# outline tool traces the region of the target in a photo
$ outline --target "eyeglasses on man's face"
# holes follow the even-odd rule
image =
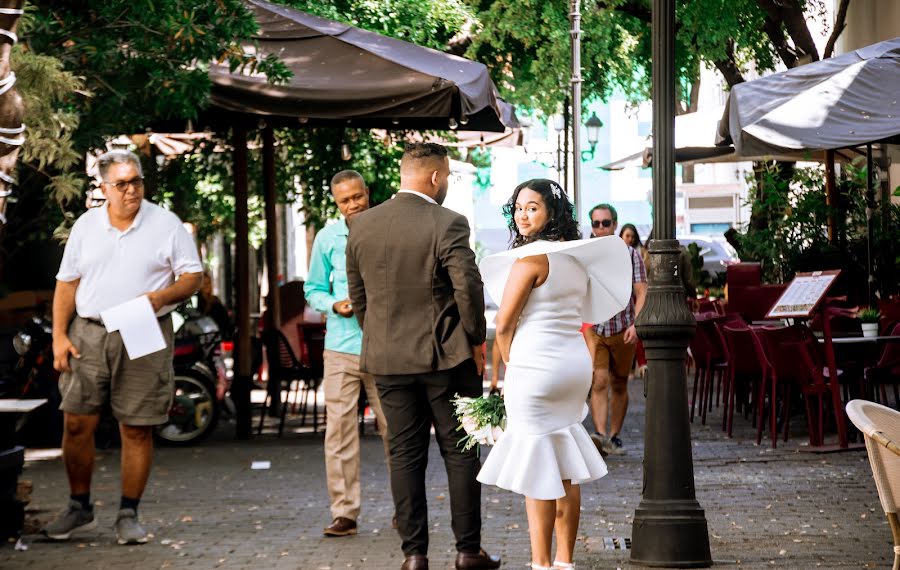
[[[120,193],[125,193],[130,187],[137,191],[143,190],[144,183],[142,177],[137,177],[130,180],[114,182],[103,182],[108,186],[113,188]]]
[[[613,223],[613,220],[609,219],[605,219],[603,220],[592,220],[591,224],[592,228],[596,229],[602,226],[606,228],[610,227]]]

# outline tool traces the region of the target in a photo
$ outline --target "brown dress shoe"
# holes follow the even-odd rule
[[[357,525],[356,521],[343,517],[338,517],[333,520],[331,524],[324,529],[323,534],[329,537],[339,537],[357,534]]]
[[[406,557],[401,567],[401,570],[428,570],[428,560],[426,556],[422,555],[411,555]]]
[[[482,549],[477,553],[470,553],[458,552],[456,559],[455,566],[456,570],[491,570],[499,568],[501,564],[501,560],[499,556],[493,556],[489,555]]]

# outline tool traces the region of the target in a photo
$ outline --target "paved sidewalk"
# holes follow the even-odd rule
[[[325,540],[320,531],[329,521],[321,434],[265,435],[248,442],[234,442],[232,426],[225,425],[207,442],[195,448],[158,448],[154,470],[139,513],[153,536],[149,544],[137,547],[116,546],[112,526],[119,499],[118,450],[99,452],[94,487],[99,527],[66,543],[49,543],[30,535],[28,551],[15,551],[11,544],[0,548],[0,569],[135,568],[257,568],[324,570],[351,568],[398,569],[402,560],[397,536],[390,526],[392,507],[380,439],[369,430],[362,443],[364,499],[359,536]],[[794,418],[792,440],[776,449],[755,446],[755,432],[741,416],[735,419],[735,439],[727,439],[720,430],[721,408],[710,413],[708,426],[693,425],[696,494],[707,515],[712,550],[717,566],[748,568],[891,568],[891,532],[881,509],[864,450],[821,456],[806,452],[803,416]],[[584,486],[581,535],[575,555],[578,569],[628,567],[628,551],[612,548],[631,534],[632,517],[640,499],[644,401],[641,381],[631,382],[632,403],[623,438],[629,454],[609,460],[609,476]],[[484,543],[489,552],[504,556],[504,568],[525,569],[530,553],[523,502],[519,496],[493,488],[483,489]],[[429,501],[432,530],[431,568],[452,568],[454,553],[449,517],[446,481],[439,452],[433,443],[429,468]],[[67,502],[67,485],[60,459],[28,462],[24,476],[35,484],[29,516],[33,524],[46,521]],[[251,461],[272,461],[269,470],[251,470]]]

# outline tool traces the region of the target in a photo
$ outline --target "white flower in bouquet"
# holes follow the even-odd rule
[[[493,394],[476,398],[462,397],[457,394],[453,401],[457,418],[461,421],[457,431],[462,430],[467,434],[458,441],[465,451],[476,445],[494,445],[502,435],[505,427],[506,418],[504,402],[501,396]]]
[[[477,431],[479,427],[477,422],[475,418],[470,415],[466,415],[461,418],[461,423],[464,430],[467,434],[472,434]]]

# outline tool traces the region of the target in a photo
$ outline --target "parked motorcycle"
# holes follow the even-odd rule
[[[172,313],[175,335],[173,364],[175,372],[175,392],[169,414],[169,421],[154,430],[157,441],[172,445],[189,445],[206,437],[213,431],[223,412],[231,413],[227,394],[229,379],[221,349],[218,327],[212,319],[189,306],[182,306]],[[0,396],[14,398],[46,398],[48,402],[20,420],[16,430],[16,440],[29,447],[58,447],[61,443],[63,424],[62,414],[58,409],[61,399],[58,387],[59,374],[53,369],[52,336],[52,325],[43,308],[38,308],[31,320],[14,335],[12,341],[18,360],[11,373],[0,380]],[[115,422],[108,410],[102,414],[97,436],[97,445],[102,448],[110,447],[118,439]]]
[[[175,392],[168,422],[156,428],[155,435],[159,441],[172,445],[189,445],[206,437],[213,431],[224,411],[229,412],[227,393],[229,380],[223,354],[219,328],[213,319],[188,306],[183,306],[173,313],[173,325],[175,329],[174,352]]]
[[[34,316],[12,337],[12,346],[19,357],[10,375],[3,383],[3,397],[30,399],[48,399],[46,403],[29,414],[21,416],[16,427],[16,441],[29,447],[56,447],[61,444],[62,430],[62,416],[58,409],[61,399],[58,388],[58,374],[53,368],[52,337],[52,325],[46,315],[46,307],[42,306],[36,308]]]

